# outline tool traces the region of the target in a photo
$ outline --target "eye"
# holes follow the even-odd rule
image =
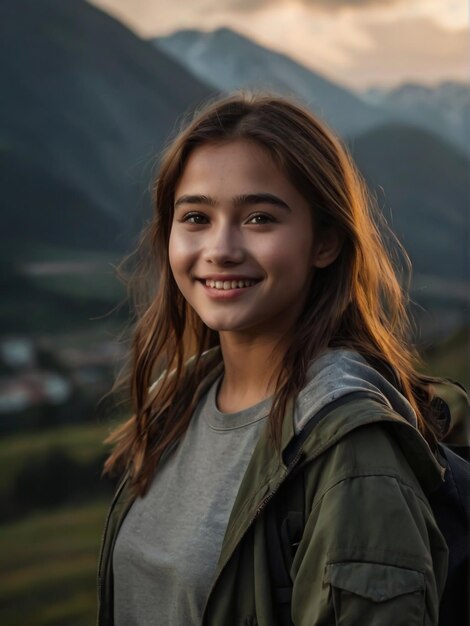
[[[181,221],[186,223],[198,225],[203,224],[207,224],[208,222],[208,217],[203,214],[195,212],[192,212],[188,213],[182,217]]]
[[[247,221],[248,224],[257,224],[262,225],[276,222],[276,221],[274,217],[268,214],[264,213],[257,213],[251,216],[250,216],[248,220]]]

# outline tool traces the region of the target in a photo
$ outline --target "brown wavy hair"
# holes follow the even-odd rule
[[[324,348],[341,346],[356,350],[388,378],[393,373],[397,384],[416,412],[419,429],[431,445],[435,440],[435,426],[423,417],[431,401],[425,380],[416,372],[420,359],[410,339],[412,327],[407,311],[410,264],[407,255],[387,227],[344,145],[321,120],[301,105],[289,99],[269,94],[238,92],[207,105],[195,115],[164,152],[154,186],[154,213],[141,238],[136,254],[140,259],[130,284],[136,313],[127,378],[125,382],[130,393],[133,416],[116,429],[106,441],[115,445],[105,464],[105,472],[126,469],[130,474],[135,493],[145,494],[162,454],[181,437],[189,423],[194,407],[190,402],[181,403],[182,398],[193,398],[196,388],[206,373],[202,352],[218,344],[218,335],[204,325],[182,296],[171,273],[168,257],[168,245],[173,216],[174,191],[191,153],[202,145],[242,139],[253,141],[263,147],[312,207],[315,230],[334,226],[344,238],[341,253],[331,265],[317,270],[303,311],[296,325],[295,336],[284,355],[269,420],[269,431],[273,445],[279,447],[283,417],[288,400],[297,395],[304,385],[309,362]],[[150,389],[153,379],[165,368],[158,385]],[[185,361],[192,355],[192,368],[184,368]]]

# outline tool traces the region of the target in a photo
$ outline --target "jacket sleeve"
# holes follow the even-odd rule
[[[291,574],[293,578],[292,617],[295,626],[419,626],[437,626],[440,596],[444,585],[447,566],[447,547],[438,529],[427,501],[418,485],[403,468],[399,456],[382,460],[375,454],[375,462],[352,462],[351,458],[360,459],[360,448],[352,455],[333,450],[323,470],[328,476],[337,478],[326,483],[312,503],[301,541],[293,563]],[[354,440],[345,444],[354,446]]]

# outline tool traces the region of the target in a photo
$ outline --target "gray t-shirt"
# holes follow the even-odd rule
[[[225,414],[217,409],[216,398],[220,377],[199,402],[185,436],[174,452],[157,472],[148,493],[134,502],[119,532],[113,554],[114,592],[114,617],[116,626],[199,626],[216,567],[229,516],[239,487],[271,405],[270,399],[237,413]]]

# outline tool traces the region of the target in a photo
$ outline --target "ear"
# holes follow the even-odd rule
[[[335,261],[339,254],[342,248],[344,240],[344,236],[336,227],[328,227],[323,229],[317,236],[314,246],[312,264],[313,267],[322,268],[326,267]]]

